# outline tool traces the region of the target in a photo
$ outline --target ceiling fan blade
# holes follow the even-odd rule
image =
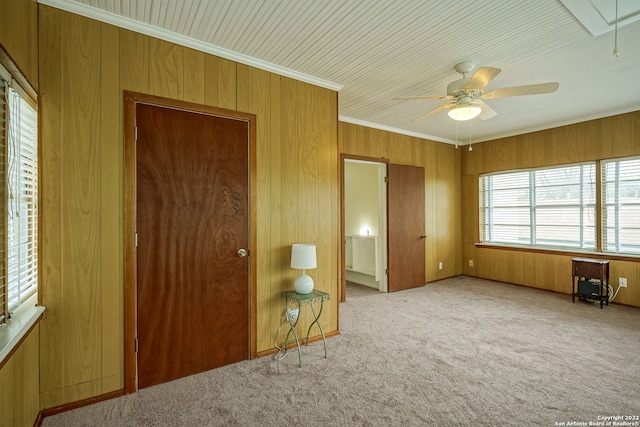
[[[494,99],[515,96],[542,94],[555,92],[559,88],[559,83],[555,82],[550,83],[545,83],[521,86],[487,90],[481,94],[481,98],[486,99]]]
[[[501,69],[493,67],[480,67],[467,82],[462,89],[465,90],[477,90],[479,91],[483,89],[501,72]]]
[[[487,120],[497,116],[497,112],[494,110],[488,105],[482,101],[480,100],[476,100],[473,102],[481,107],[481,112],[478,117],[482,120]]]
[[[436,114],[442,111],[447,109],[452,106],[456,104],[454,103],[446,103],[444,104],[439,106],[412,120],[412,122],[416,122],[424,119],[428,117]]]
[[[391,99],[394,100],[410,100],[429,99],[438,99],[442,100],[449,99],[454,99],[453,97],[449,96],[409,96],[405,97],[395,97]]]

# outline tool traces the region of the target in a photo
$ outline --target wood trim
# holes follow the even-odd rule
[[[478,279],[483,280],[488,280],[494,282],[501,283],[509,285],[521,287],[534,290],[543,291],[560,295],[565,295],[570,297],[572,294],[569,292],[563,292],[551,289],[540,288],[523,284],[508,282],[492,279],[488,279],[483,277],[472,275],[465,274],[464,276]],[[614,301],[609,301],[610,304],[616,304],[616,305],[628,307],[640,310],[640,307],[628,304],[618,302]]]
[[[503,250],[519,252],[528,252],[546,254],[579,257],[584,257],[596,259],[610,260],[619,261],[640,262],[640,257],[628,256],[620,255],[616,254],[581,252],[566,251],[549,249],[531,248],[512,246],[488,245],[487,244],[475,243],[476,248],[489,249]]]
[[[198,112],[236,120],[245,120],[249,126],[249,231],[250,235],[249,292],[250,315],[249,324],[250,333],[249,340],[249,359],[258,357],[257,348],[257,264],[255,252],[257,248],[257,183],[256,138],[257,127],[255,115],[237,111],[128,91],[124,91],[124,138],[125,150],[124,169],[124,204],[125,303],[125,393],[132,393],[138,391],[137,380],[135,346],[137,327],[136,313],[137,301],[137,271],[135,242],[136,222],[136,192],[135,107],[136,103],[145,103],[158,106]]]
[[[276,354],[280,351],[275,348],[270,349],[262,351],[257,354],[257,358],[260,358],[270,356]],[[341,335],[339,331],[335,331],[330,333],[325,334],[325,339],[335,337]],[[317,336],[309,339],[309,343],[317,342],[322,340],[322,336]],[[295,348],[297,344],[294,341],[287,346],[287,349]],[[300,346],[307,345],[305,340],[301,338],[300,342]]]
[[[249,260],[250,266],[249,275],[250,289],[249,293],[250,299],[249,323],[250,333],[250,341],[249,345],[250,353],[250,359],[257,358],[257,270],[257,224],[258,220],[257,213],[257,159],[257,117],[253,114],[247,114],[238,112],[238,116],[241,114],[248,116],[249,132],[249,229],[250,235]]]
[[[41,410],[34,425],[39,425],[44,418],[75,409],[87,406],[104,401],[123,396],[125,395],[125,389],[119,390],[100,395],[74,402],[54,407]]]
[[[42,411],[41,411],[39,412],[38,412],[37,416],[33,424],[34,427],[39,427],[41,424],[44,417]]]
[[[9,72],[13,78],[28,95],[34,103],[37,102],[38,98],[37,92],[28,80],[25,75],[17,64],[9,54],[2,44],[0,44],[0,62]]]
[[[124,241],[125,285],[124,295],[125,352],[125,393],[132,393],[137,391],[137,378],[135,346],[137,327],[136,317],[137,297],[136,285],[137,281],[137,266],[135,245],[136,215],[136,198],[135,193],[136,187],[135,152],[135,95],[125,91],[124,96],[124,150],[125,154],[124,165]]]
[[[604,218],[603,211],[603,194],[602,177],[601,160],[596,160],[595,164],[596,180],[596,200],[595,207],[596,217],[595,226],[596,238],[595,247],[596,251],[601,252],[603,248],[604,242],[603,228],[604,226],[603,222]]]
[[[346,302],[346,278],[345,255],[344,246],[346,237],[345,234],[345,213],[344,208],[345,204],[344,195],[344,168],[345,160],[352,160],[367,161],[377,163],[389,164],[389,159],[383,157],[379,158],[340,153],[339,178],[340,204],[340,251],[340,289],[339,302]]]
[[[341,156],[341,160],[344,162],[345,159],[352,160],[356,160],[372,162],[377,163],[384,163],[389,164],[390,162],[391,161],[387,158],[381,157],[373,157],[342,153]]]
[[[42,319],[44,315],[43,311],[25,333],[22,335],[18,341],[2,360],[0,362],[0,368],[1,370],[10,359],[13,355],[20,347],[23,343],[29,336]]]
[[[345,219],[344,176],[345,154],[340,154],[339,177],[339,187],[340,195],[339,193],[340,215],[340,233],[339,248],[340,258],[339,263],[340,267],[340,271],[339,300],[338,298],[339,303],[346,301],[346,274],[345,247],[346,238],[345,235]]]

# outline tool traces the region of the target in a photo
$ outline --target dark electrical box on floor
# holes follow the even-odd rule
[[[578,282],[578,290],[576,294],[580,297],[591,298],[596,298],[596,299],[600,297],[600,282],[596,281],[580,280]]]

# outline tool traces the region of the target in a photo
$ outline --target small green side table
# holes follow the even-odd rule
[[[322,336],[324,348],[324,357],[327,357],[326,341],[324,333],[319,321],[323,309],[324,301],[330,299],[329,293],[323,292],[318,290],[314,290],[308,294],[300,294],[294,291],[287,291],[282,293],[282,297],[285,301],[286,309],[298,307],[298,316],[294,319],[287,315],[290,328],[286,336],[284,347],[286,352],[290,335],[293,333],[297,347],[299,359],[299,367],[302,367],[302,355],[298,335],[295,328],[301,315],[301,310],[303,306],[308,305],[311,309],[314,319],[308,328],[306,340],[306,345],[309,345],[309,337],[310,331],[314,324],[317,324]],[[316,313],[314,306],[316,302],[320,302],[320,310]]]

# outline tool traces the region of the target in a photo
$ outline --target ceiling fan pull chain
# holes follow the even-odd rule
[[[619,52],[617,39],[618,35],[618,0],[616,0],[616,10],[615,15],[616,13],[615,24],[615,37],[614,35],[615,40],[615,44],[613,52],[615,58],[619,56]]]

